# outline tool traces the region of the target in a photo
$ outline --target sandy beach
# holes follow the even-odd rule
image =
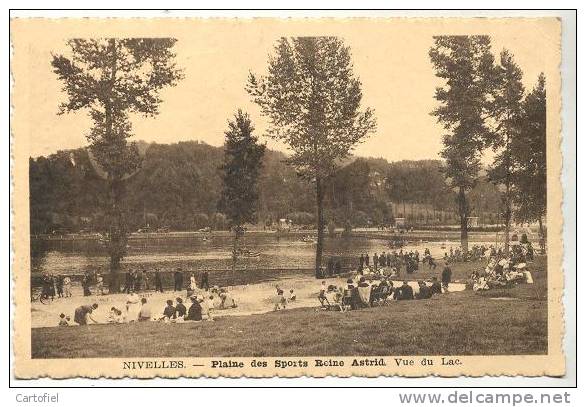
[[[288,303],[286,308],[319,307],[319,302],[317,298],[322,281],[311,277],[295,276],[284,278],[274,281],[252,284],[240,285],[228,287],[228,291],[237,304],[237,308],[221,309],[214,309],[212,315],[218,317],[229,315],[247,315],[260,314],[273,311],[275,300],[275,284],[285,291],[285,297],[288,298],[289,290],[294,289],[296,296],[296,300]],[[126,294],[96,295],[83,297],[81,287],[74,286],[72,290],[73,297],[67,298],[58,298],[46,305],[35,301],[31,305],[31,328],[58,326],[60,313],[71,316],[71,324],[73,324],[73,317],[75,309],[81,305],[90,305],[96,302],[99,306],[92,316],[100,323],[106,323],[111,306],[125,311]],[[150,291],[138,293],[140,297],[145,297],[151,305],[154,317],[162,315],[167,300],[182,297],[189,308],[189,302],[186,298],[186,290],[180,292],[168,291],[161,293]],[[327,278],[326,285],[346,286],[346,278]],[[464,289],[464,284],[453,283],[449,286],[451,291],[460,291]],[[418,293],[418,286],[416,281],[410,281],[415,293]],[[400,281],[394,281],[395,286],[401,285]]]

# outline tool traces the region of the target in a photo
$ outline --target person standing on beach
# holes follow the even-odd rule
[[[138,273],[137,271],[134,271],[134,282],[135,292],[140,292],[142,288],[142,273]]]
[[[69,276],[64,276],[63,281],[63,291],[64,297],[70,297],[72,296],[71,289],[71,280]]]
[[[96,276],[96,295],[104,295],[104,286],[103,279],[102,275],[98,273]]]
[[[444,292],[448,292],[448,288],[451,281],[452,272],[450,267],[449,266],[449,262],[445,261],[445,266],[442,272],[442,287],[444,290]]]
[[[195,277],[195,273],[192,272],[190,275],[190,283],[189,287],[192,292],[196,292],[195,291],[197,288],[196,278]]]
[[[200,284],[201,289],[208,291],[209,289],[209,275],[207,271],[203,271],[201,275]]]
[[[161,277],[160,272],[157,268],[155,271],[155,291],[158,292],[156,291],[163,293],[162,281]]]
[[[83,295],[85,296],[89,296],[91,295],[90,284],[90,278],[88,273],[85,273],[82,279]]]
[[[58,275],[56,278],[56,286],[57,296],[60,298],[64,297],[63,296],[63,283],[64,279],[63,275]]]
[[[142,269],[142,279],[145,291],[149,291],[150,289],[150,284],[148,274],[145,269]]]
[[[180,268],[178,268],[175,273],[174,276],[174,291],[182,291],[183,287],[183,274]]]
[[[368,268],[369,266],[369,256],[367,252],[365,255],[365,264]]]

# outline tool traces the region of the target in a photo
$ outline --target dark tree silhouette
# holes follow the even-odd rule
[[[487,117],[488,99],[493,80],[494,66],[494,58],[490,51],[490,38],[486,36],[435,36],[434,45],[429,52],[430,59],[436,71],[436,76],[444,80],[444,86],[436,88],[435,97],[440,104],[432,113],[443,126],[447,133],[443,135],[444,147],[441,154],[446,161],[446,177],[449,183],[456,191],[461,233],[461,247],[466,256],[468,249],[468,218],[470,211],[469,203],[466,196],[468,191],[473,188],[477,180],[480,167],[480,154],[485,145],[489,130],[485,121]]]
[[[244,233],[243,225],[248,222],[252,223],[257,221],[256,213],[259,195],[258,188],[258,182],[266,146],[258,143],[258,138],[252,134],[254,128],[248,115],[239,110],[232,121],[227,122],[229,129],[225,132],[224,163],[222,167],[223,188],[218,207],[227,217],[231,228],[234,234],[233,243],[233,262],[232,269],[235,270],[239,253],[238,240]]]
[[[522,71],[514,61],[510,51],[504,50],[500,56],[500,65],[495,67],[493,96],[490,105],[491,116],[495,123],[494,131],[490,132],[488,142],[497,153],[488,175],[490,180],[497,185],[502,186],[501,196],[503,209],[502,214],[504,222],[504,251],[508,254],[513,207],[514,181],[513,174],[516,166],[513,154],[514,141],[520,137],[522,119],[522,103],[524,92],[522,81]]]
[[[522,119],[519,137],[513,140],[511,146],[512,159],[515,163],[515,169],[512,175],[515,188],[514,200],[516,208],[514,217],[520,222],[532,222],[537,221],[539,224],[540,240],[543,251],[545,247],[545,233],[543,225],[543,218],[546,213],[547,195],[546,130],[546,77],[540,73],[537,83],[530,93],[526,96],[522,104]]]

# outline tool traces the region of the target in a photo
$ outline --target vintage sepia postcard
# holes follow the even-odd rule
[[[472,376],[561,376],[565,374],[562,248],[560,20],[553,18],[189,18],[12,18],[11,25],[13,224],[13,312],[14,374],[16,378],[127,377]]]

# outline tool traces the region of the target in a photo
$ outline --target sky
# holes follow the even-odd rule
[[[381,157],[391,161],[406,159],[437,159],[441,148],[442,128],[430,113],[437,104],[433,97],[435,87],[442,83],[435,77],[428,55],[435,34],[486,34],[492,37],[493,51],[496,55],[505,47],[509,49],[524,73],[524,86],[530,90],[542,70],[548,75],[557,75],[557,68],[550,63],[552,56],[559,49],[559,27],[553,19],[443,19],[383,18],[377,19],[245,19],[183,19],[155,20],[138,19],[116,20],[13,20],[12,25],[13,57],[13,110],[20,126],[12,128],[15,139],[25,138],[30,157],[48,155],[59,150],[87,146],[86,136],[91,124],[85,111],[57,116],[58,106],[65,96],[50,64],[52,54],[67,53],[67,38],[94,37],[174,37],[178,40],[175,46],[176,62],[184,71],[185,78],[174,87],[163,90],[159,115],[154,118],[132,116],[134,139],[163,144],[195,139],[216,146],[222,146],[228,119],[240,108],[250,113],[258,135],[263,135],[265,121],[245,90],[248,72],[265,73],[268,58],[278,37],[304,35],[339,35],[351,49],[354,72],[361,79],[363,94],[362,106],[375,109],[378,126],[377,131],[355,149],[354,154],[361,156]],[[269,146],[286,152],[286,147],[262,136]]]

